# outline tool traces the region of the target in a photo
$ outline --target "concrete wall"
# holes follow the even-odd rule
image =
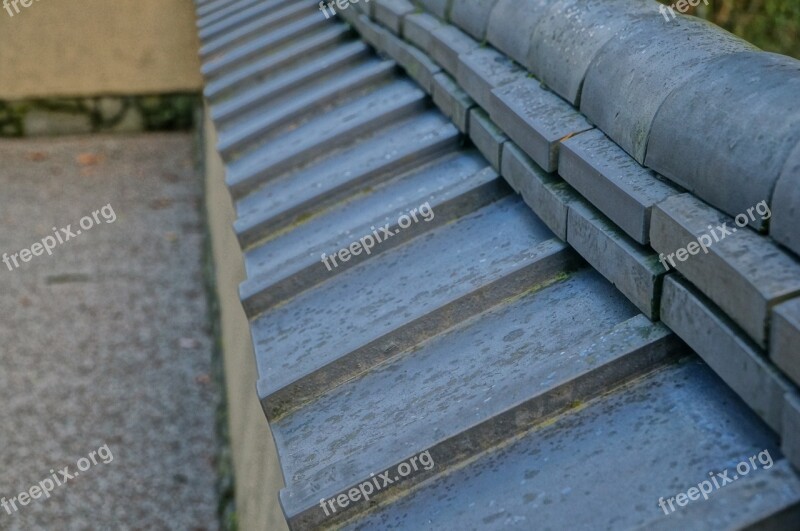
[[[236,502],[237,520],[241,531],[260,530],[280,531],[288,529],[278,499],[283,482],[274,442],[256,394],[256,368],[248,323],[238,297],[238,287],[244,276],[242,254],[232,229],[235,213],[224,180],[224,171],[221,160],[213,148],[217,142],[212,123],[206,119],[205,124],[207,209],[211,234],[221,318],[222,343],[228,398],[231,442],[236,484]]]
[[[191,0],[84,0],[76,1],[36,0],[27,8],[19,4],[20,13],[11,16],[0,7],[0,99],[15,99],[62,96],[81,96],[103,94],[144,94],[201,90],[202,82],[197,52],[198,45],[193,4]]]

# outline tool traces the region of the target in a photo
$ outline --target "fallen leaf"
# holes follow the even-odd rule
[[[164,209],[169,207],[173,204],[173,200],[169,198],[157,198],[149,202],[149,207],[154,210],[159,210]]]
[[[98,164],[102,160],[102,156],[96,154],[90,153],[82,153],[76,156],[76,162],[82,166],[90,166]]]
[[[199,343],[196,339],[192,338],[185,337],[179,339],[179,344],[180,348],[187,349],[193,349],[198,347]]]

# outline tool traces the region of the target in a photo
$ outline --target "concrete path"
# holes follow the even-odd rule
[[[211,345],[202,269],[202,182],[194,166],[193,138],[187,133],[8,141],[0,141],[0,253],[26,252],[0,266],[0,493],[9,509],[0,508],[0,529],[216,529],[214,410],[218,395],[211,378]],[[65,228],[50,257],[42,249],[58,240],[52,228]],[[21,506],[19,492],[39,497]],[[63,467],[72,478],[64,482]],[[53,486],[46,499],[40,494]],[[7,501],[14,496],[16,509]]]

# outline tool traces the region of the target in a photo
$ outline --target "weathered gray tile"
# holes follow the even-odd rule
[[[455,220],[508,194],[509,188],[476,152],[470,155],[452,156],[385,184],[370,192],[325,212],[287,233],[248,251],[244,257],[249,278],[241,284],[240,293],[246,314],[251,317],[367,260],[391,249],[424,232]],[[330,256],[369,235],[364,244],[373,245],[369,252],[361,252],[344,262],[337,261],[336,268],[331,262],[323,263],[322,256]],[[395,235],[390,240],[378,244],[372,235],[376,221],[384,218]],[[397,219],[426,203],[432,214],[424,207],[425,217],[418,214],[419,221],[401,230]]]
[[[286,3],[281,0],[266,0],[254,4],[246,8],[231,16],[226,17],[211,24],[204,25],[198,29],[198,36],[201,41],[206,42],[250,20],[254,17],[260,17],[266,15],[271,15],[286,8]],[[300,6],[304,9],[308,9],[310,2],[298,2],[294,6]]]
[[[703,358],[706,363],[777,433],[781,433],[785,392],[791,391],[791,385],[779,371],[769,363],[750,341],[739,333],[719,309],[714,307],[684,280],[675,275],[668,275],[664,280],[661,309],[661,320]]]
[[[360,1],[350,3],[352,7],[357,11],[369,17],[372,17],[374,13],[374,2],[367,0],[358,0]]]
[[[264,58],[247,63],[213,80],[207,82],[204,91],[205,97],[213,104],[218,99],[242,87],[251,87],[257,85],[257,80],[270,77],[304,62],[313,60],[325,54],[326,50],[349,38],[349,31],[344,24],[332,24],[327,27],[283,48]]]
[[[718,57],[733,53],[755,50],[753,46],[710,23],[693,17],[680,17],[667,23],[654,7],[652,15],[644,15],[609,41],[595,56],[586,74],[581,99],[580,109],[590,120],[640,163],[644,163],[647,144],[653,120],[663,101],[676,89]]]
[[[561,143],[558,170],[562,177],[629,236],[639,243],[646,245],[649,241],[650,216],[653,205],[673,195],[681,193],[677,187],[661,179],[652,171],[640,165],[597,128],[574,136]]]
[[[201,4],[197,4],[198,27],[201,25],[203,20],[210,16],[210,15],[223,9],[229,9],[233,5],[240,4],[244,1],[249,1],[254,4],[256,0],[215,0]]]
[[[441,73],[435,75],[433,79],[432,93],[434,102],[445,115],[450,118],[462,133],[468,133],[470,109],[475,106],[475,102],[469,96],[452,78],[442,71]]]
[[[353,144],[359,137],[365,137],[378,128],[422,110],[426,104],[426,94],[409,80],[398,80],[393,84],[381,88],[353,102],[337,108],[270,142],[228,164],[226,182],[233,197],[237,199],[267,181],[278,177],[286,172],[298,169],[298,164],[308,164],[312,156],[322,157],[331,150]]]
[[[664,101],[653,122],[647,147],[646,165],[667,177],[710,204],[734,217],[762,201],[770,201],[774,187],[791,152],[800,142],[800,61],[776,54],[755,52],[735,54],[719,58],[677,87]],[[757,218],[750,223],[756,230],[766,226],[763,219]],[[713,105],[708,104],[708,94],[717,94]]]
[[[500,128],[496,126],[483,110],[478,107],[474,107],[470,110],[469,123],[469,137],[479,150],[487,159],[493,167],[499,172],[501,167],[502,146],[509,139]]]
[[[433,16],[427,13],[413,13],[406,16],[404,20],[403,37],[407,40],[427,53],[430,54],[432,46],[432,35],[433,31],[442,25],[442,22]]]
[[[661,285],[665,271],[660,265],[656,256],[649,247],[641,246],[622,233],[614,224],[593,207],[584,202],[575,202],[570,203],[567,227],[567,242],[649,318],[655,320],[658,316]]]
[[[415,0],[418,5],[442,19],[446,19],[448,14],[448,9],[451,2],[456,0]]]
[[[553,91],[573,105],[579,105],[583,82],[590,64],[604,44],[618,34],[639,23],[637,15],[655,12],[651,0],[605,0],[597,2],[588,2],[584,0],[557,0],[548,6],[545,14],[539,17],[538,23],[532,33],[529,52],[522,63]]]
[[[487,28],[491,13],[498,0],[479,0],[461,1],[455,0],[452,5],[450,13],[449,20],[477,40],[481,41],[485,40]]]
[[[532,78],[522,77],[519,81],[494,89],[489,111],[490,116],[515,143],[546,171],[552,172],[557,169],[560,141],[566,137],[591,129],[592,125],[573,107],[558,96],[542,87],[539,82]]]
[[[413,13],[416,9],[409,0],[370,0],[374,4],[373,8],[374,12],[373,15],[376,21],[382,24],[396,35],[402,35],[403,20],[406,15]]]
[[[358,17],[362,14],[358,9],[355,4],[350,3],[347,8],[343,9],[337,9],[337,16],[344,21],[351,25],[355,28],[357,21]]]
[[[502,163],[502,175],[512,187],[532,209],[543,222],[563,241],[567,241],[567,228],[569,207],[572,202],[581,198],[566,182],[556,176],[547,173],[518,147],[510,141],[503,144]]]
[[[535,28],[545,13],[548,6],[556,0],[498,0],[491,12],[488,23],[487,34],[487,39],[493,46],[521,64],[525,64],[528,58],[531,41]],[[515,28],[511,32],[509,28]]]
[[[239,0],[237,1],[229,1],[226,5],[204,6],[198,10],[198,28],[202,29],[235,15],[245,9],[250,8],[259,3],[262,3],[266,0]],[[277,2],[274,0],[269,0],[272,8]]]
[[[750,465],[750,456],[760,468],[748,471],[749,477],[729,474],[730,479],[736,478],[734,483],[725,485],[725,489],[714,490],[708,495],[709,501],[700,499],[701,492],[696,493],[698,504],[688,500],[688,505],[666,515],[662,512],[651,521],[635,529],[639,531],[706,531],[711,527],[722,529],[737,529],[753,531],[763,529],[794,529],[800,525],[800,517],[797,513],[797,505],[800,494],[800,477],[780,452],[770,444],[768,448],[758,449],[742,453],[739,463],[731,462],[729,469],[732,473],[734,467],[745,461]],[[687,488],[696,487],[701,481],[686,483]],[[717,473],[720,467],[715,467],[708,472]]]
[[[291,42],[299,39],[317,30],[322,29],[329,24],[318,12],[290,23],[278,30],[270,32],[253,39],[242,45],[226,53],[211,57],[203,64],[201,71],[208,80],[214,79],[230,71],[246,62],[262,57]]]
[[[213,37],[206,37],[200,36],[203,42],[199,52],[201,59],[233,49],[237,45],[245,43],[247,39],[255,38],[260,34],[268,33],[280,27],[291,23],[308,15],[313,10],[307,2],[285,4],[279,9],[273,11],[269,10],[265,13],[259,13],[260,10],[246,10],[241,13],[241,20],[235,22],[232,26],[220,31]],[[228,18],[225,22],[232,22]]]
[[[800,386],[800,297],[777,305],[773,308],[771,322],[769,351],[771,360],[796,384]]]
[[[525,433],[515,442],[483,454],[467,466],[428,482],[408,496],[383,505],[345,529],[543,529],[595,530],[600,529],[634,529],[652,522],[677,518],[677,514],[665,515],[658,505],[659,498],[673,496],[707,478],[707,472],[734,468],[741,460],[767,449],[776,462],[780,456],[772,434],[704,364],[694,360],[662,369],[561,416],[548,425]],[[706,528],[738,529],[753,516],[752,508],[767,512],[796,504],[800,491],[797,476],[775,464],[769,469],[760,469],[735,483],[751,484],[747,494],[759,502],[738,505],[725,497],[725,491],[739,486],[729,485],[695,504],[712,507]]]
[[[491,104],[491,93],[493,89],[518,80],[527,74],[503,54],[491,48],[481,47],[458,56],[457,72],[455,77],[460,85],[483,109],[488,111]]]
[[[301,125],[332,105],[342,105],[370,87],[374,90],[392,81],[395,76],[396,63],[392,61],[383,61],[374,57],[345,70],[327,83],[315,83],[294,93],[288,93],[279,103],[262,112],[250,114],[232,126],[221,130],[218,136],[217,149],[224,160],[228,160],[236,153],[241,154],[257,142],[263,143]]]
[[[253,112],[259,105],[273,104],[297,90],[306,87],[318,80],[340,75],[339,73],[365,61],[372,54],[369,46],[359,40],[335,47],[329,52],[312,58],[282,72],[276,73],[267,80],[240,92],[233,97],[211,106],[211,116],[220,131],[225,130],[225,122],[241,117],[244,113]]]
[[[682,194],[666,199],[653,209],[651,221],[651,246],[662,255],[663,263],[671,269],[676,268],[739,325],[762,348],[766,345],[768,316],[773,305],[800,293],[800,263],[781,250],[770,240],[747,228],[737,228],[730,218],[702,202],[690,194]]]
[[[281,497],[290,518],[324,516],[317,502],[367,478],[373,470],[383,470],[418,452],[428,450],[436,465],[427,476],[444,473],[468,457],[504,441],[562,411],[667,362],[670,356],[685,348],[663,325],[652,323],[639,314],[593,271],[583,270],[562,281],[544,287],[431,340],[416,351],[403,355],[326,395],[314,404],[272,424],[278,447],[284,449],[288,487]],[[439,403],[424,416],[403,414],[421,403]],[[346,416],[331,416],[345,402],[352,404]],[[390,440],[380,436],[388,428],[399,436]],[[375,393],[380,389],[397,389],[392,393]],[[331,452],[318,452],[319,446],[330,448]],[[351,397],[362,397],[351,403]]]
[[[720,383],[675,372],[640,392],[630,391],[652,375],[625,387],[616,403],[605,397],[595,416],[583,416],[559,430],[564,420],[587,411],[578,401],[603,393],[625,378],[647,370],[659,355],[647,350],[654,326],[592,269],[569,275],[584,262],[563,244],[520,221],[530,211],[520,204],[512,222],[498,214],[467,222],[462,213],[478,207],[481,212],[517,198],[495,199],[508,191],[490,168],[470,175],[466,167],[487,165],[476,154],[464,167],[441,154],[454,148],[459,135],[420,93],[410,98],[400,90],[375,107],[342,105],[348,91],[327,92],[354,63],[340,57],[342,67],[322,68],[314,83],[326,85],[317,95],[333,105],[314,118],[315,97],[304,108],[284,106],[281,99],[310,94],[312,62],[322,63],[345,39],[343,19],[362,29],[383,54],[392,55],[463,129],[468,129],[469,91],[463,92],[416,50],[358,13],[377,5],[361,0],[322,25],[299,30],[275,42],[252,47],[268,19],[264,0],[197,0],[197,6],[217,6],[206,14],[226,12],[208,24],[228,24],[212,38],[217,49],[244,56],[211,78],[212,110],[229,104],[233,114],[219,131],[253,120],[273,120],[252,138],[265,144],[231,164],[228,178],[245,178],[233,188],[240,216],[236,229],[249,247],[245,257],[252,286],[285,303],[257,318],[259,392],[276,399],[266,410],[284,426],[301,417],[327,429],[279,449],[294,471],[288,474],[283,506],[290,519],[319,507],[317,493],[328,494],[430,447],[435,449],[435,470],[392,491],[355,524],[384,529],[389,523],[416,529],[433,527],[538,528],[563,523],[596,527],[696,528],[700,522],[722,528],[759,528],[761,519],[792,506],[798,516],[797,479],[775,449],[775,466],[756,488],[741,481],[681,514],[662,518],[656,499],[680,491],[673,463],[662,456],[676,451],[691,461],[677,471],[699,466],[716,468],[734,463],[761,442],[772,451],[774,439],[732,396],[711,392]],[[486,115],[472,136],[548,227],[569,237],[569,208],[578,195],[566,182],[547,173],[492,126]],[[399,213],[429,197],[437,218],[396,236],[358,265],[355,258],[323,277],[311,271],[320,253],[347,246],[351,236],[369,232],[373,217],[393,223]],[[643,483],[654,476],[665,480],[623,499],[575,493],[575,479],[584,484],[577,461],[601,468],[589,481],[600,484],[604,477],[631,479],[622,468],[635,467]],[[494,25],[527,60],[534,13],[525,12],[534,2],[498,0],[487,17],[490,43],[492,21],[513,15],[511,21]],[[554,27],[574,22],[554,19],[548,33],[565,47],[546,59],[572,62],[590,35],[563,38]],[[786,454],[797,455],[798,414],[785,400],[781,423]],[[465,34],[455,34],[438,52],[451,69],[459,48],[487,50]],[[507,436],[532,441],[511,460],[484,461]],[[490,53],[466,53],[474,60],[469,87],[491,85],[491,70],[479,61]],[[433,19],[406,24],[415,14],[407,14],[401,31],[434,50],[434,36],[420,34]],[[600,326],[621,304],[636,316],[597,334],[570,336]],[[795,218],[781,218],[775,202],[772,237],[785,246]],[[529,468],[530,455],[537,451],[560,470],[558,477]],[[581,275],[603,285],[603,290],[564,287]],[[771,303],[773,335],[780,331],[782,295]],[[457,5],[462,0],[432,1],[446,14],[448,4],[464,13],[481,5]],[[603,235],[580,240],[592,250],[606,243]],[[420,499],[409,488],[441,487]],[[690,426],[674,419],[691,404]],[[295,3],[275,2],[275,9],[298,13]],[[413,508],[393,511],[406,501],[393,495],[415,497]],[[614,180],[600,172],[590,190]],[[628,210],[640,221],[647,200]],[[381,99],[367,88],[351,97]],[[279,387],[277,392],[264,381],[276,375]],[[581,73],[564,70],[567,85]],[[793,197],[788,192],[775,191],[775,201]],[[451,386],[452,378],[468,378],[465,386]],[[611,218],[624,209],[605,204]],[[559,418],[547,417],[571,406],[576,407]],[[453,490],[449,479],[466,471]],[[307,11],[324,20],[312,1]],[[281,123],[294,129],[281,138]],[[318,435],[331,444],[314,446]],[[771,391],[747,390],[771,398]],[[726,317],[709,302],[718,319]],[[603,10],[606,3],[584,7]]]
[[[770,223],[770,234],[775,240],[784,245],[800,256],[800,210],[800,141],[788,158],[776,185],[772,198],[772,219]]]
[[[432,31],[431,40],[430,56],[452,76],[457,76],[458,66],[458,56],[463,53],[466,53],[479,47],[479,43],[454,26],[448,25],[444,25]]]
[[[259,377],[258,392],[269,419],[275,419],[384,360],[393,357],[448,328],[544,281],[573,264],[578,257],[547,230],[521,201],[512,196],[493,203],[455,222],[439,227],[336,276],[336,282],[324,283],[251,321]],[[390,220],[376,220],[376,227]]]
[[[361,35],[364,41],[365,41],[378,50],[384,50],[386,37],[391,34],[390,32],[378,24],[374,22],[365,14],[362,14],[354,19],[353,23],[355,28]]]
[[[247,246],[276,233],[356,193],[362,193],[366,188],[454,150],[460,141],[458,131],[445,117],[432,109],[408,120],[381,129],[368,137],[362,137],[358,146],[346,149],[326,159],[323,164],[310,166],[276,178],[260,189],[242,198],[236,205],[238,216],[234,228],[241,244]]]
[[[428,94],[432,94],[433,86],[433,78],[437,73],[441,72],[441,67],[432,61],[430,57],[414,46],[393,35],[389,34],[384,36],[383,42],[385,47],[386,54],[395,59],[411,78],[415,80]]]
[[[782,442],[782,451],[793,465],[796,470],[800,470],[800,394],[796,392],[790,392],[785,395]]]

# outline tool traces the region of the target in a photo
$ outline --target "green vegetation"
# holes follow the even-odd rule
[[[701,2],[700,6],[690,12],[714,23],[752,43],[766,51],[775,52],[800,58],[800,2],[796,0],[709,0],[708,7]],[[659,0],[662,4],[673,5],[676,0]]]
[[[191,93],[177,93],[150,96],[60,97],[14,101],[0,101],[0,137],[22,137],[29,134],[28,122],[34,114],[40,120],[47,116],[51,122],[56,123],[64,117],[75,117],[79,120],[72,120],[74,131],[68,131],[72,134],[121,130],[130,131],[165,131],[190,130],[194,125],[195,111],[200,103],[200,95]]]
[[[763,49],[800,58],[800,3],[796,0],[711,0],[712,7],[709,20],[753,43]]]

